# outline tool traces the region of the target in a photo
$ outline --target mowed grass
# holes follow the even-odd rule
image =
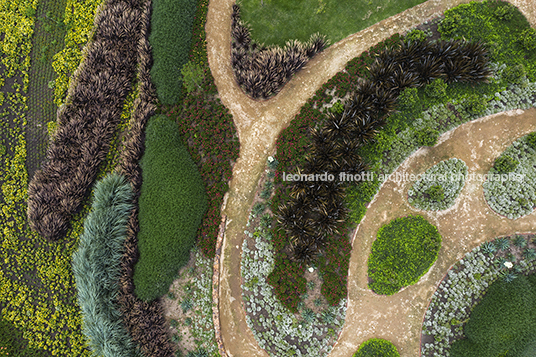
[[[368,27],[384,19],[424,2],[424,0],[279,0],[240,0],[238,3],[241,9],[241,18],[251,25],[252,38],[266,45],[284,45],[286,41],[296,39],[302,41],[307,41],[311,35],[317,32],[326,35],[332,44],[350,35]]]

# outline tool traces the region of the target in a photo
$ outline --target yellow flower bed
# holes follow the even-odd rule
[[[64,21],[68,28],[65,38],[65,46],[63,50],[53,56],[53,61],[52,65],[58,76],[55,82],[55,87],[54,102],[58,107],[64,102],[70,79],[70,77],[79,65],[82,59],[82,50],[89,40],[91,36],[93,25],[95,15],[98,7],[105,0],[67,0]]]

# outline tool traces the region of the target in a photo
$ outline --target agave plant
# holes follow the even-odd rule
[[[527,245],[527,241],[526,241],[525,237],[524,237],[520,235],[516,235],[516,236],[513,242],[516,247],[523,248]]]
[[[504,251],[508,249],[510,246],[510,241],[508,238],[504,237],[503,237],[495,240],[495,244],[498,250]]]
[[[485,242],[481,247],[482,251],[486,254],[490,255],[494,254],[497,250],[497,249],[496,245],[492,242]]]
[[[536,251],[534,249],[530,248],[526,248],[523,253],[523,254],[525,258],[526,259],[530,261],[536,259]]]

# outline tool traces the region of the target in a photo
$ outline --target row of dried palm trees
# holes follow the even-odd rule
[[[293,258],[299,261],[312,262],[323,249],[328,241],[327,237],[341,233],[348,213],[344,204],[345,181],[339,180],[339,173],[359,174],[367,170],[367,166],[358,154],[359,148],[371,142],[384,124],[387,116],[395,110],[397,97],[404,88],[422,86],[440,77],[449,83],[458,82],[482,82],[487,80],[491,74],[488,64],[488,52],[482,44],[458,41],[436,42],[419,41],[415,42],[402,42],[380,53],[370,68],[370,78],[363,80],[357,84],[355,91],[341,114],[330,114],[325,124],[310,131],[311,144],[301,174],[320,174],[326,172],[333,174],[334,181],[300,181],[290,182],[290,200],[280,206],[277,213],[278,221],[288,234]]]
[[[324,36],[317,34],[313,35],[308,42],[304,44],[296,40],[287,42],[284,48],[273,46],[267,47],[252,40],[249,26],[240,20],[240,8],[236,3],[233,7],[231,30],[231,62],[236,80],[245,93],[256,99],[266,99],[278,93],[285,84],[289,81],[293,74],[305,66],[308,61],[327,46],[327,41]]]
[[[73,215],[79,211],[95,180],[100,165],[106,157],[114,133],[119,122],[125,99],[132,85],[136,68],[136,45],[139,39],[142,1],[135,0],[129,1],[111,0],[100,9],[95,19],[92,41],[85,47],[83,61],[71,81],[65,105],[58,112],[58,121],[59,127],[50,144],[42,167],[36,172],[29,185],[28,192],[28,217],[31,228],[48,240],[54,241],[64,237],[69,228],[69,223]]]

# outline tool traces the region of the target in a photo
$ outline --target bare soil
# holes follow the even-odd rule
[[[267,356],[266,352],[259,348],[245,321],[245,313],[241,303],[240,270],[241,247],[244,231],[255,194],[255,189],[262,174],[268,154],[273,150],[278,135],[291,121],[305,102],[324,83],[343,68],[347,62],[372,46],[396,33],[403,32],[440,15],[447,9],[468,1],[462,0],[431,0],[378,23],[331,46],[308,63],[275,97],[263,102],[253,100],[245,95],[235,82],[230,62],[230,29],[233,0],[211,0],[209,7],[206,26],[208,59],[222,102],[232,113],[240,141],[240,156],[235,165],[227,201],[222,213],[228,217],[221,258],[220,295],[220,317],[223,339],[229,356]],[[358,300],[362,293],[355,280],[350,287],[350,300],[353,310],[348,312],[346,325],[332,356],[350,356],[365,336],[390,336],[397,346],[403,346],[402,352],[404,356],[415,356],[413,344],[418,346],[418,337],[413,330],[406,331],[412,321],[423,320],[420,308],[411,308],[413,296],[429,299],[431,287],[416,291],[409,289],[394,296],[397,305],[387,306],[383,297],[365,295],[364,299],[372,304],[369,310],[361,310]],[[536,8],[531,0],[511,0],[513,4],[519,7],[532,24],[536,25]],[[385,220],[398,210],[388,202],[383,202],[383,209],[368,212],[367,216]],[[483,222],[471,222],[484,229],[486,223],[488,208],[467,206],[467,209],[480,209],[470,216]],[[366,257],[353,252],[350,278],[363,268]],[[459,249],[466,249],[472,233],[463,226],[459,229]],[[378,322],[381,316],[388,316],[392,328]],[[443,250],[458,247],[457,241],[444,245]],[[443,267],[447,258],[442,256],[436,265]],[[467,184],[465,190],[478,190]],[[362,250],[363,246],[355,246],[356,251]],[[451,210],[440,214],[448,215]],[[395,306],[404,307],[399,311]],[[409,212],[407,207],[401,212]],[[385,305],[376,306],[373,302]]]

